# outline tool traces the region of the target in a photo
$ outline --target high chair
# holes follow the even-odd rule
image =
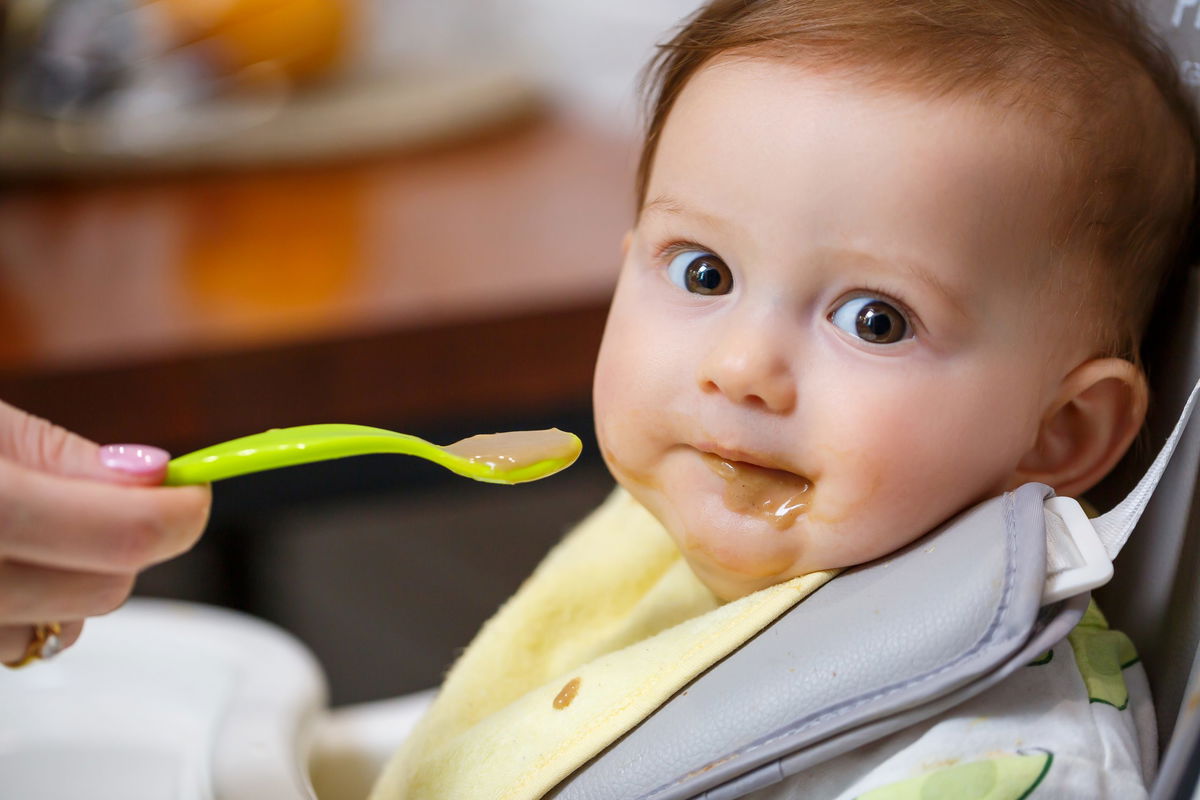
[[[292,800],[360,798],[432,699],[432,691],[329,712],[321,669],[300,643],[266,623],[233,612],[181,603],[137,599],[110,616],[89,622],[86,634],[69,652],[33,668],[0,675],[0,798]],[[564,800],[612,797],[732,799],[953,705],[1000,678],[1070,630],[1100,576],[1054,587],[1039,562],[1036,586],[1026,587],[1028,627],[1013,631],[1007,650],[979,667],[957,672],[936,692],[914,691],[869,713],[850,712],[835,726],[808,725],[793,708],[784,727],[745,685],[769,685],[784,658],[788,633],[807,623],[806,636],[834,635],[805,622],[804,609],[816,603],[867,602],[884,583],[889,597],[905,582],[906,562],[929,555],[924,541],[892,558],[845,573],[770,626],[557,787],[550,795]],[[1112,624],[1133,638],[1149,676],[1157,710],[1161,758],[1152,798],[1200,798],[1200,503],[1196,492],[1200,449],[1200,421],[1194,420],[1183,431],[1170,461],[1116,566],[1115,579],[1096,594]],[[1200,376],[1200,271],[1193,269],[1169,292],[1151,333],[1150,375],[1153,386],[1149,446],[1134,450],[1092,498],[1099,507],[1110,508],[1146,471]],[[972,602],[955,605],[955,584],[984,576],[992,557],[971,557],[960,536],[964,518],[932,533],[941,557],[957,567],[932,600],[957,610],[950,620],[971,636],[986,627],[985,646],[1008,637]],[[1178,55],[1200,59],[1200,0],[1147,0],[1142,6],[1165,30]],[[1050,509],[1024,526],[1040,548],[1076,524],[1034,484],[1018,490],[1027,508]],[[987,504],[963,516],[967,522],[997,512]],[[920,650],[918,641],[906,645],[903,655]],[[698,728],[720,732],[696,737]],[[967,641],[973,655],[980,643]]]
[[[119,612],[89,623],[88,635],[66,654],[34,668],[4,675],[0,691],[0,797],[225,800],[259,798],[339,800],[364,796],[376,774],[432,699],[432,691],[327,713],[323,678],[313,658],[297,641],[267,624],[233,612],[176,602],[134,600]],[[653,797],[733,798],[908,723],[914,711],[901,707],[875,719],[859,719],[810,748],[787,742],[781,753],[729,773],[765,713],[721,717],[722,736],[695,737],[696,726],[715,720],[713,697],[724,704],[738,686],[769,684],[790,631],[805,620],[790,611],[561,785],[551,796],[567,798],[646,797],[650,792],[631,789],[631,776],[657,788]],[[1194,488],[1200,454],[1200,423],[1189,426],[1117,572],[1123,578],[1109,587],[1102,602],[1138,642],[1154,687],[1164,749],[1155,798],[1193,797],[1200,765],[1195,591],[1200,565]],[[798,607],[827,601],[873,603],[881,582],[893,597],[896,581],[905,581],[905,559],[929,559],[928,539],[888,560],[891,571],[873,565],[849,572]],[[1162,372],[1154,429],[1175,414],[1192,379],[1200,376],[1200,328],[1169,339],[1160,363],[1176,367]],[[964,527],[958,523],[932,535],[942,556],[958,566],[934,593],[936,603],[950,597],[956,583],[972,582],[971,565],[1003,560],[1002,553],[979,556],[979,542],[946,535]],[[1038,626],[1008,661],[1019,665],[1069,630],[1077,616],[1055,632],[1052,609],[1079,608],[1087,593],[1048,602],[1042,591]],[[1186,290],[1175,295],[1183,312],[1200,310],[1200,279],[1194,273]],[[962,696],[960,692],[925,698],[918,712],[939,710]],[[697,737],[716,745],[718,756],[688,750]],[[965,604],[955,617],[984,619],[974,604]],[[966,691],[991,679],[986,670],[968,677]],[[1040,510],[1043,493],[1034,484],[1017,492],[1034,495]],[[1192,327],[1200,314],[1178,313]],[[1142,580],[1126,577],[1126,559]],[[1049,530],[1027,528],[1044,540]],[[680,791],[660,791],[673,780]],[[827,589],[844,585],[840,596]],[[746,706],[763,698],[746,696]]]

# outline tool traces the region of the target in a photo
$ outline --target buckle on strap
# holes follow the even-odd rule
[[[1045,501],[1047,542],[1047,576],[1041,599],[1043,606],[1095,589],[1111,580],[1113,573],[1112,562],[1095,528],[1077,501],[1067,497],[1053,497]]]

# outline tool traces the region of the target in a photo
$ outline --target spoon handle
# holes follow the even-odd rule
[[[343,424],[321,424],[270,430],[221,443],[177,457],[168,463],[165,485],[180,485],[205,483],[271,469],[370,453],[393,453],[419,456],[465,475],[459,465],[446,462],[459,461],[432,444],[418,437],[366,426]]]

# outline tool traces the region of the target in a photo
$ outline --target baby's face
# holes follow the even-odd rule
[[[967,100],[930,100],[907,94],[861,90],[845,79],[815,75],[793,65],[765,59],[724,59],[704,68],[686,85],[663,130],[642,213],[630,237],[594,381],[597,429],[604,456],[617,479],[665,525],[698,575],[721,597],[733,598],[799,574],[865,562],[898,549],[965,507],[1021,482],[1018,467],[1064,374],[1087,357],[1087,343],[1071,329],[1070,287],[1034,278],[1052,268],[1049,222],[1053,214],[1042,135],[1030,123]]]

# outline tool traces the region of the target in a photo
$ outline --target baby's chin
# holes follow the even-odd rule
[[[667,529],[698,578],[722,600],[732,600],[812,570],[805,569],[802,564],[803,544],[806,526],[802,515],[783,530],[760,516],[730,509],[724,502],[720,484],[713,487],[705,486],[702,481],[687,483],[683,490],[668,479],[663,479],[661,488],[632,485],[626,487]]]
[[[791,574],[786,572],[778,574],[773,573],[759,576],[749,575],[731,569],[726,565],[715,561],[706,554],[683,550],[683,554],[694,574],[714,595],[724,602],[729,602],[785,581],[802,573]]]

